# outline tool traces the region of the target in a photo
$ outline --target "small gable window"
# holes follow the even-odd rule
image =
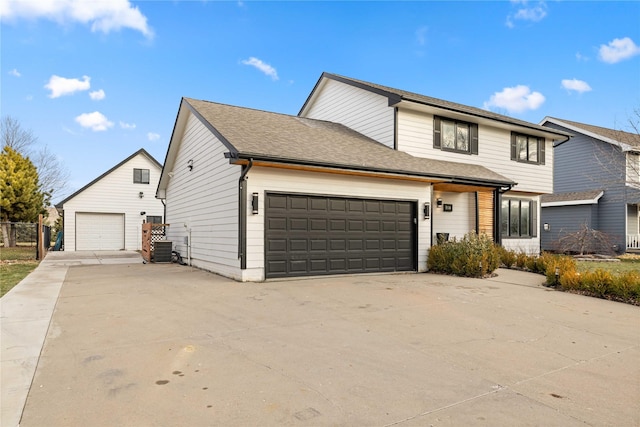
[[[527,163],[538,164],[545,164],[545,139],[543,138],[520,134],[512,132],[511,137],[511,160]]]
[[[134,183],[145,184],[149,184],[150,176],[150,170],[148,169],[134,169],[133,180]]]
[[[468,154],[478,154],[478,125],[451,119],[435,116],[434,119],[434,148],[440,149],[444,151],[450,151]]]

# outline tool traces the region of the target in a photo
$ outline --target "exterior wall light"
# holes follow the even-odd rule
[[[252,199],[251,203],[252,209],[252,214],[258,214],[259,210],[258,209],[259,198],[258,197],[258,193],[252,193]]]
[[[423,206],[423,215],[425,220],[430,218],[430,204],[429,202],[425,202]]]
[[[443,202],[442,198],[438,198],[436,201],[437,208],[438,207],[442,207],[443,203]]]

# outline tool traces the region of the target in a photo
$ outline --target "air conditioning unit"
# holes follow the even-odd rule
[[[165,241],[156,241],[154,244],[154,249],[153,262],[158,263],[170,263],[172,259],[172,242],[164,240]]]

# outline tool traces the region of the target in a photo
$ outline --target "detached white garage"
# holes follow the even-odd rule
[[[161,201],[154,197],[161,171],[161,165],[142,148],[55,206],[63,217],[64,232],[63,247],[65,251],[141,250],[141,230],[143,222],[164,223],[164,207]]]
[[[125,249],[125,213],[76,213],[76,250],[80,251],[85,250],[121,250]]]

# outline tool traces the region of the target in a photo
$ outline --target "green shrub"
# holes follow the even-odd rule
[[[541,258],[540,264],[544,265],[544,269],[541,273],[546,275],[546,283],[549,285],[556,285],[556,268],[560,279],[565,275],[570,274],[570,280],[578,280],[579,284],[579,277],[571,273],[577,273],[577,268],[575,260],[571,257],[563,255],[554,255],[547,253],[543,253],[540,258]],[[560,285],[564,286],[561,281],[560,280]]]
[[[498,248],[487,234],[478,235],[472,232],[465,235],[463,239],[459,240],[454,239],[451,241],[431,247],[429,254],[427,263],[430,270],[442,273],[468,277],[482,277],[490,274],[497,269],[500,263],[500,254]]]
[[[636,300],[640,298],[640,271],[630,271],[617,275],[614,279],[612,286],[612,292],[617,295],[618,295],[624,300]]]
[[[505,266],[505,268],[511,268],[516,262],[516,254],[512,251],[505,248],[499,245],[498,250],[501,264]]]
[[[581,276],[579,272],[574,270],[562,273],[559,278],[560,285],[562,289],[567,290],[575,291],[581,289]],[[549,283],[549,277],[547,274],[547,283]],[[553,280],[555,281],[555,276]]]
[[[609,272],[601,269],[597,269],[592,272],[587,272],[582,275],[582,288],[594,295],[602,298],[612,293],[614,280],[613,275]]]
[[[516,266],[521,269],[525,268],[529,257],[526,253],[522,252],[520,252],[516,254]]]

